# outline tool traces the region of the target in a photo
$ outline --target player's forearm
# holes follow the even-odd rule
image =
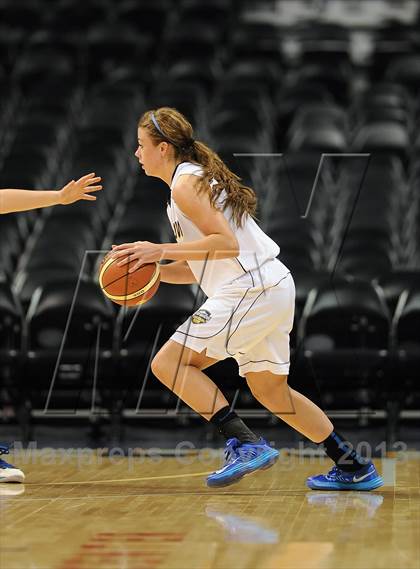
[[[196,280],[186,261],[176,261],[171,263],[160,265],[160,271],[161,281],[166,283],[175,284],[191,284],[196,283]]]
[[[0,189],[0,214],[4,214],[13,212],[17,212],[46,207],[56,205],[60,203],[60,195],[58,191],[42,191],[13,189]]]
[[[161,259],[175,260],[212,260],[237,257],[239,253],[239,248],[236,238],[232,239],[222,234],[211,234],[202,239],[190,242],[180,243],[170,243],[162,245],[163,254]]]

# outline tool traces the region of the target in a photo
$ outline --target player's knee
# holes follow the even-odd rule
[[[151,363],[151,370],[155,377],[164,382],[168,374],[168,363],[165,357],[159,352],[158,352],[153,359]]]

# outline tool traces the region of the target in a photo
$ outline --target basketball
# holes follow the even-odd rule
[[[129,269],[137,262],[135,260],[122,266],[117,265],[118,260],[111,258],[108,253],[104,258],[101,264],[99,272],[99,282],[102,292],[113,302],[122,306],[136,306],[145,303],[152,298],[157,291],[160,283],[160,273],[159,264],[155,262],[142,265],[134,273],[129,273]]]

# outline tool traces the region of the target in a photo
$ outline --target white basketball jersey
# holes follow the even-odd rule
[[[229,224],[239,244],[239,256],[232,258],[213,260],[187,261],[189,266],[197,281],[207,296],[213,296],[218,289],[251,271],[257,269],[268,260],[276,258],[279,254],[280,250],[278,245],[264,233],[251,216],[245,214],[242,227],[238,228],[232,218],[231,208],[227,207],[223,213]],[[171,194],[171,198],[167,208],[167,213],[175,235],[177,242],[187,242],[199,240],[206,237],[198,228],[178,207]],[[183,162],[177,166],[173,176],[170,188],[172,192],[180,175],[190,175],[203,176],[202,166],[188,162]],[[223,189],[218,201],[219,206],[223,204],[226,194]],[[290,272],[288,268],[279,262],[282,267],[281,272],[285,275]]]

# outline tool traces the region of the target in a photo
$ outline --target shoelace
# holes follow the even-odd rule
[[[237,450],[239,445],[239,443],[238,439],[234,438],[227,440],[225,451],[224,452],[226,465],[227,464],[234,461],[238,456]]]
[[[255,450],[256,449],[248,448],[245,449],[240,447],[238,450],[238,454],[242,457],[240,458],[248,459],[256,458],[257,454]]]
[[[332,479],[337,474],[339,470],[337,466],[333,466],[331,470],[327,473],[326,478],[328,479]]]
[[[254,449],[250,448],[243,448],[237,438],[227,440],[227,445],[225,451],[225,458],[226,464],[228,464],[239,458],[247,459],[251,459],[255,457],[256,453]]]

